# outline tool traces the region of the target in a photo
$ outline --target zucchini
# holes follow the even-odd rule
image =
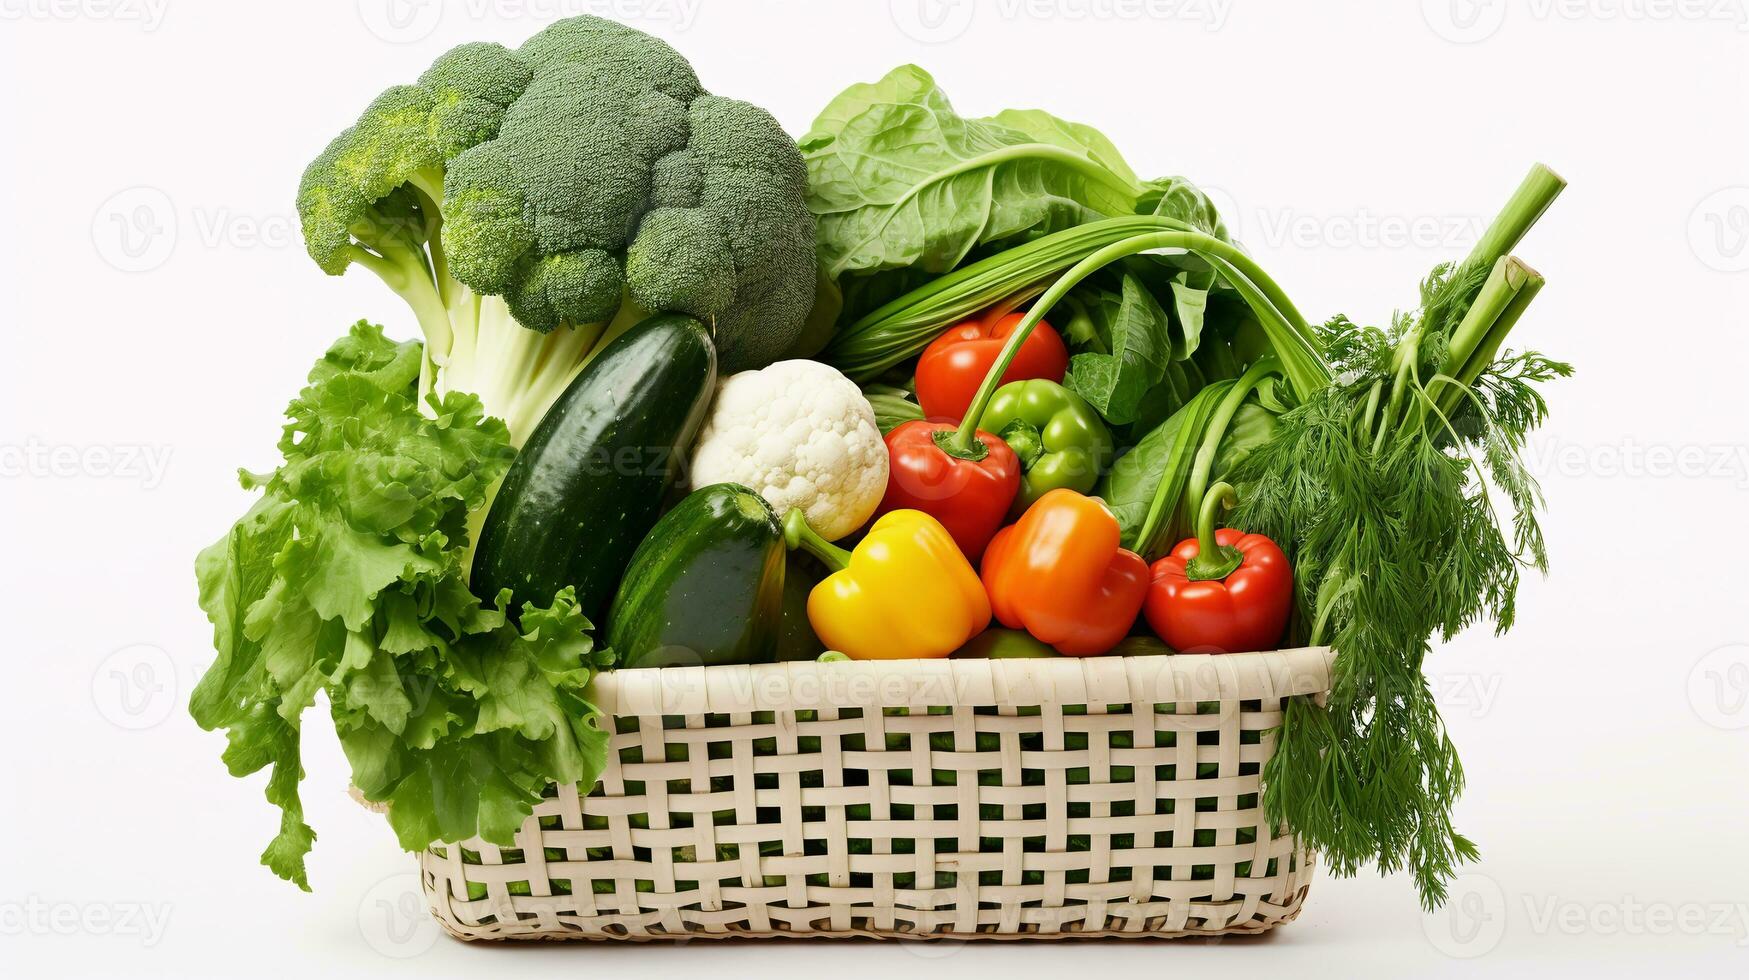
[[[606,641],[624,668],[762,663],[774,660],[782,608],[787,550],[782,527],[771,507],[755,490],[725,482],[695,490],[658,522],[634,554],[608,615]]]
[[[581,611],[600,623],[629,560],[658,518],[665,494],[676,484],[715,387],[716,353],[705,327],[693,318],[661,314],[638,323],[597,353],[543,417],[510,467],[481,531],[470,580],[474,592],[488,603],[508,588],[515,603],[549,604],[560,589],[574,586]]]

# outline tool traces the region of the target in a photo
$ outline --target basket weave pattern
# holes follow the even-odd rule
[[[477,841],[434,847],[421,856],[426,895],[445,929],[464,939],[632,939],[781,936],[1012,938],[1218,935],[1262,932],[1297,915],[1313,872],[1311,859],[1285,827],[1271,826],[1261,807],[1259,778],[1287,697],[1322,694],[1328,682],[1329,651],[1314,649],[1247,655],[780,665],[623,671],[598,678],[595,699],[617,721],[607,771],[587,797],[574,786],[553,787],[508,849]]]

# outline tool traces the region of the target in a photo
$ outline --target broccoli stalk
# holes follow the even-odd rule
[[[308,252],[325,271],[338,276],[355,263],[369,269],[407,301],[425,337],[421,394],[467,391],[479,396],[487,414],[503,419],[518,447],[598,348],[650,312],[679,312],[710,323],[724,372],[762,367],[791,347],[811,309],[815,284],[813,221],[804,202],[806,175],[796,146],[767,112],[704,92],[686,59],[654,37],[599,18],[580,16],[557,22],[515,50],[488,43],[465,44],[441,56],[414,84],[389,88],[309,166],[300,185],[298,206]]]
[[[442,173],[419,172],[410,179],[405,194],[392,194],[350,229],[354,242],[344,247],[347,260],[372,272],[406,301],[417,319],[425,341],[420,391],[422,405],[428,395],[464,390],[479,397],[486,414],[504,420],[518,448],[547,410],[601,346],[645,316],[640,306],[623,296],[611,320],[562,325],[544,332],[524,327],[513,314],[505,297],[477,293],[451,275],[442,243]]]

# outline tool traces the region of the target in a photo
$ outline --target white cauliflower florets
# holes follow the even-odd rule
[[[692,488],[727,482],[745,485],[760,493],[781,517],[792,508],[801,507],[814,530],[830,541],[842,538],[866,523],[885,494],[889,458],[872,409],[857,386],[832,367],[810,360],[790,360],[734,375],[721,382],[705,424],[695,444],[690,470]]]

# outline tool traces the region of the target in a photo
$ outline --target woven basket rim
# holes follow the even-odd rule
[[[630,669],[603,672],[592,683],[591,700],[607,714],[644,716],[726,714],[829,708],[1011,707],[1255,700],[1322,693],[1328,689],[1334,653],[1328,646],[1239,654],[1187,654],[1081,658],[852,661]]]

